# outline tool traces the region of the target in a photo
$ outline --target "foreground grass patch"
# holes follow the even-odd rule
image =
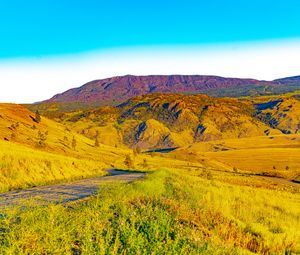
[[[26,254],[30,253],[41,254],[197,254],[201,253],[212,254],[247,254],[252,252],[266,254],[296,253],[300,251],[299,194],[263,189],[235,186],[216,181],[188,175],[188,173],[175,170],[161,170],[149,174],[146,179],[132,184],[114,185],[109,185],[102,187],[98,195],[85,202],[77,204],[61,205],[53,205],[46,207],[32,207],[22,210],[16,209],[7,213],[1,220],[0,249],[0,254]]]

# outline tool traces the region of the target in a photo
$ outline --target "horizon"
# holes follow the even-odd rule
[[[300,7],[300,3],[290,0],[284,3],[275,3],[271,1],[233,2],[227,3],[217,0],[211,3],[195,1],[190,1],[184,5],[180,1],[141,3],[137,1],[107,3],[95,0],[83,5],[81,0],[73,1],[71,6],[67,1],[54,2],[50,1],[39,2],[34,0],[26,4],[19,0],[0,4],[0,21],[5,25],[2,32],[4,40],[0,41],[0,83],[4,90],[0,97],[0,102],[27,103],[41,101],[72,88],[81,86],[90,81],[129,74],[140,75],[170,75],[174,74],[185,75],[212,75],[226,77],[268,80],[300,75],[300,42],[299,21],[297,11]]]

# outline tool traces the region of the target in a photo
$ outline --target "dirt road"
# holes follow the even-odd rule
[[[98,191],[102,184],[114,181],[121,181],[129,183],[139,179],[144,178],[145,173],[132,172],[116,170],[117,169],[112,169],[108,171],[110,175],[80,180],[68,183],[36,187],[17,191],[13,191],[0,194],[0,208],[11,206],[18,205],[27,201],[31,199],[35,199],[38,203],[42,204],[53,203],[64,203],[79,200],[85,198],[94,194]]]

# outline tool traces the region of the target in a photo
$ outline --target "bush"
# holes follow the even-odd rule
[[[133,160],[131,159],[130,155],[126,155],[124,162],[124,165],[125,163],[126,167],[131,168],[134,166]]]
[[[39,111],[37,110],[35,114],[35,118],[34,118],[37,123],[41,122],[41,117]]]

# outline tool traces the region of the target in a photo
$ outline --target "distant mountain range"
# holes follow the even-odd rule
[[[206,94],[210,96],[223,97],[257,96],[262,95],[279,94],[294,91],[300,89],[300,76],[291,77],[269,81],[264,81],[252,79],[227,78],[216,76],[190,75],[157,75],[141,76],[127,75],[92,81],[87,83],[80,87],[71,89],[65,92],[56,95],[50,99],[42,103],[54,103],[77,104],[84,106],[92,106],[115,105],[119,104],[135,96],[143,95],[151,93],[163,93]]]

